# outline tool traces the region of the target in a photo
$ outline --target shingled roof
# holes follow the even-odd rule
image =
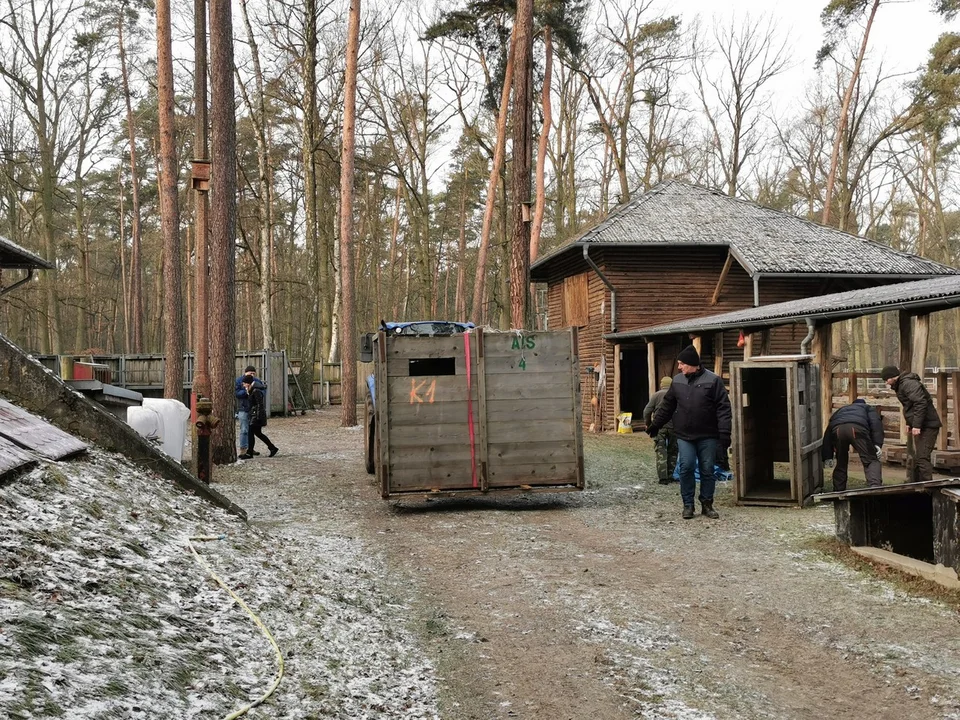
[[[897,251],[878,243],[744,200],[730,197],[718,191],[672,180],[658,185],[639,197],[614,209],[608,217],[567,245],[537,261],[530,270],[533,280],[545,280],[552,262],[570,253],[581,254],[583,246],[649,247],[654,246],[726,246],[750,275],[775,274],[925,277],[960,273],[957,269],[908,253]]]
[[[50,269],[54,266],[39,256],[0,236],[0,269]]]
[[[605,335],[606,339],[614,342],[639,339],[649,340],[658,337],[741,329],[750,330],[802,322],[807,319],[837,321],[890,310],[904,310],[913,312],[936,311],[960,306],[960,275],[872,287],[778,303]]]

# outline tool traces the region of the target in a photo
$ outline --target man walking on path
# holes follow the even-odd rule
[[[678,454],[677,440],[674,434],[672,420],[661,428],[654,439],[658,480],[659,484],[668,484],[672,482]],[[643,419],[648,428],[652,423],[653,415],[659,408],[672,382],[672,378],[664,376],[660,381],[660,389],[651,396],[643,411]]]
[[[903,409],[903,414],[914,443],[915,463],[908,475],[907,482],[932,481],[933,467],[931,461],[931,455],[942,424],[931,397],[918,374],[910,372],[901,373],[898,367],[890,365],[881,369],[881,377],[887,385],[895,391]]]
[[[253,365],[249,365],[244,369],[244,374],[235,380],[235,396],[237,400],[239,427],[239,437],[238,441],[239,451],[239,456],[248,456],[250,419],[250,396],[244,384],[249,383],[262,391],[265,387],[262,382],[256,376],[256,369]],[[255,453],[249,453],[251,456]]]
[[[843,491],[847,488],[849,452],[851,445],[858,454],[862,462],[868,486],[877,487],[882,485],[881,467],[879,456],[884,437],[881,419],[875,408],[866,404],[862,398],[858,398],[853,403],[840,408],[832,414],[824,434],[821,449],[821,457],[824,463],[831,463],[836,454],[836,463],[833,473],[833,491]]]
[[[715,466],[718,452],[726,452],[730,445],[732,416],[728,393],[720,377],[701,366],[699,354],[693,346],[689,346],[680,352],[677,358],[679,373],[673,379],[660,407],[647,430],[648,435],[654,438],[672,417],[679,452],[681,497],[683,502],[683,519],[694,518],[694,498],[696,490],[695,469],[699,461],[701,513],[715,520],[720,517],[713,506],[715,486]]]

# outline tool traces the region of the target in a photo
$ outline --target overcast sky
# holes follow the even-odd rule
[[[813,62],[824,37],[819,15],[828,0],[676,0],[662,5],[667,13],[680,13],[687,25],[699,14],[708,28],[715,19],[727,20],[730,16],[758,18],[768,16],[774,18],[777,29],[787,40],[795,65],[781,78],[776,91],[777,101],[784,100],[783,94],[802,95],[804,86],[814,78]],[[869,51],[871,58],[883,57],[885,73],[913,70],[926,62],[929,48],[938,36],[947,29],[960,33],[960,20],[945,24],[940,17],[931,11],[931,0],[889,0],[878,10],[871,33]]]

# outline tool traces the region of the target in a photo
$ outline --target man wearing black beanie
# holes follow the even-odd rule
[[[909,432],[913,439],[915,462],[908,475],[907,481],[911,482],[932,480],[933,470],[931,455],[942,423],[931,396],[919,375],[911,372],[901,372],[897,366],[889,365],[881,369],[881,379],[895,392],[903,408],[903,413]]]
[[[696,489],[695,466],[699,461],[701,514],[716,520],[719,516],[713,506],[715,486],[715,464],[719,452],[726,453],[731,441],[732,414],[728,393],[720,377],[702,367],[698,351],[692,345],[683,349],[676,358],[679,370],[647,430],[650,437],[655,437],[661,428],[672,418],[678,443],[680,471],[680,487],[683,504],[683,519],[694,518],[694,502]]]

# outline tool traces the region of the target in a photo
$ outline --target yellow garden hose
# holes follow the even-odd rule
[[[251,709],[259,705],[269,698],[279,685],[282,679],[284,671],[284,664],[282,654],[273,636],[260,619],[240,597],[230,588],[224,582],[213,570],[203,557],[196,550],[193,541],[213,541],[225,539],[224,535],[214,536],[195,536],[188,539],[189,549],[208,573],[247,613],[253,620],[256,625],[267,638],[275,651],[278,665],[277,676],[268,690],[261,697],[242,708],[226,716],[223,720],[234,720],[245,714]]]

